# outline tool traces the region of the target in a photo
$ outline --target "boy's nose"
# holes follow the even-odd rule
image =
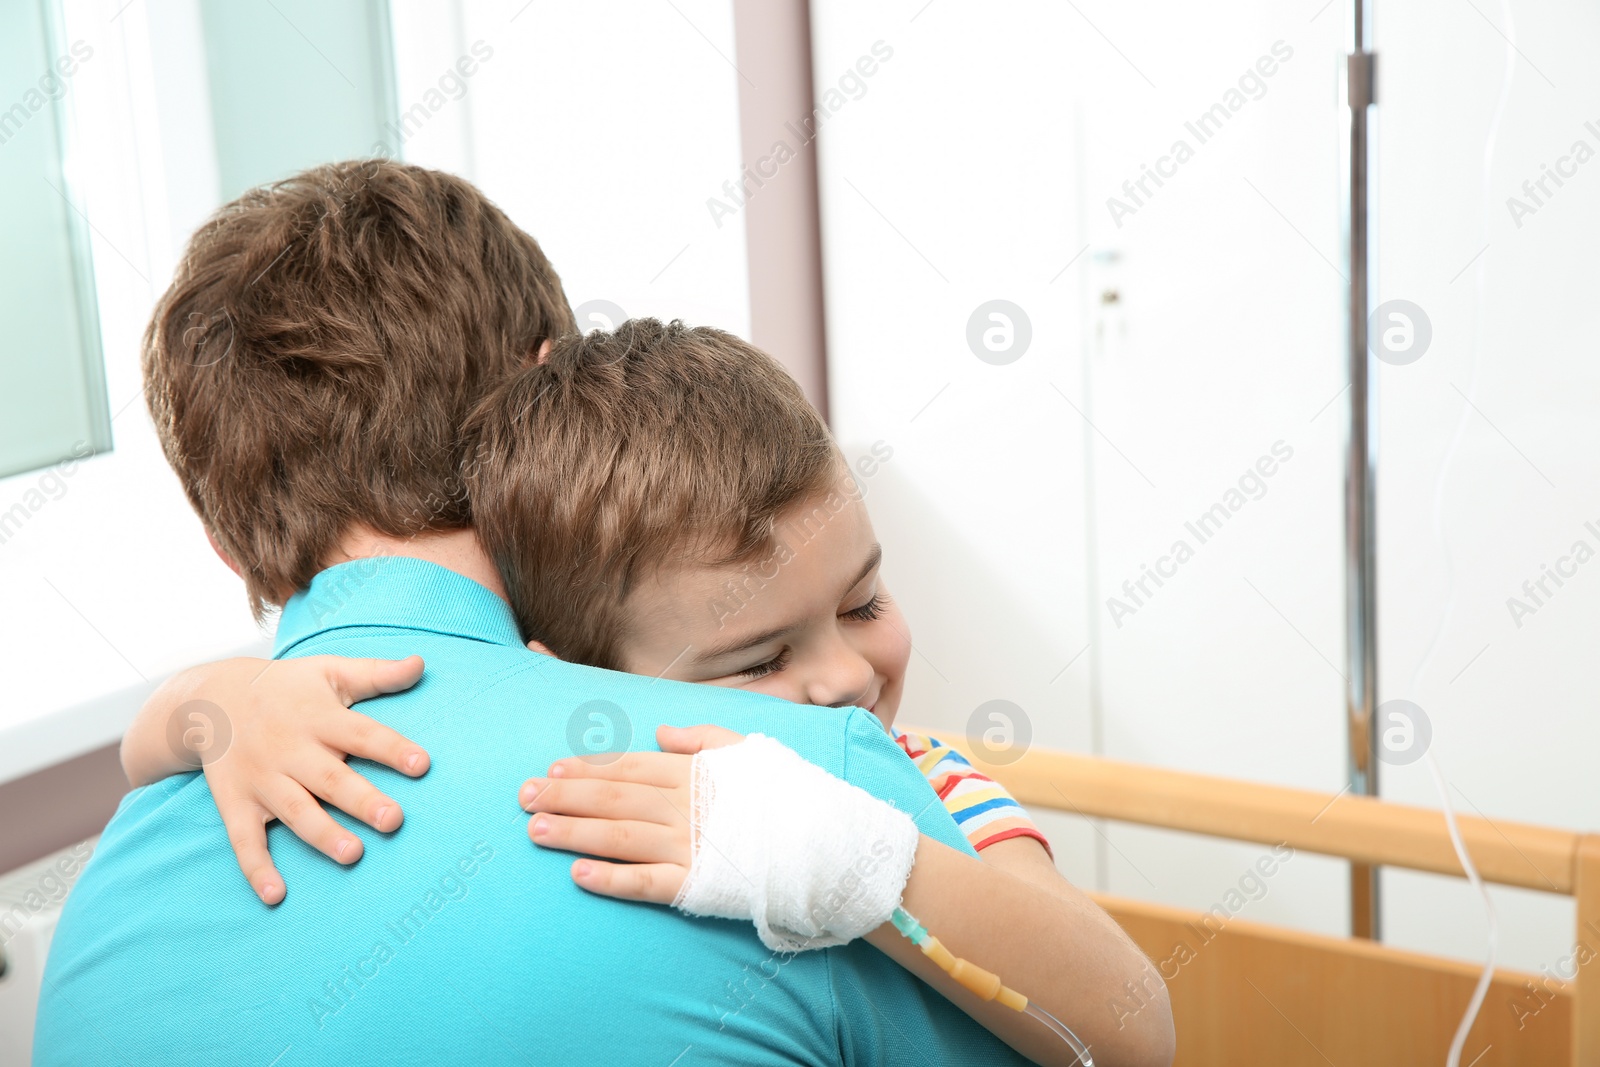
[[[813,694],[809,703],[831,707],[843,707],[857,705],[870,694],[875,676],[875,670],[867,659],[843,642],[839,646],[812,684]]]

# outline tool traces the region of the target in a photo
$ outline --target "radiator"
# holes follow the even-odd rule
[[[0,876],[0,1065],[27,1065],[30,1061],[35,1017],[47,954],[66,897],[93,851],[97,838],[90,839]]]

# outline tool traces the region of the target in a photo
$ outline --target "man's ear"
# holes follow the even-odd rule
[[[536,639],[530,640],[527,644],[529,650],[549,656],[553,658],[560,659],[549,647],[542,642]]]
[[[553,340],[546,338],[540,345],[532,360],[533,365],[543,365],[547,360],[550,352],[553,347]]]
[[[211,530],[207,529],[206,534],[208,542],[217,556],[233,573],[242,578],[242,572],[240,568],[220,545]]]

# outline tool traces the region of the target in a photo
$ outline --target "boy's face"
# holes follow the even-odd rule
[[[720,567],[686,565],[668,568],[629,597],[631,619],[621,647],[622,668],[631,673],[752,690],[808,705],[865,707],[889,726],[898,711],[911,644],[906,624],[879,576],[881,554],[863,501],[825,492],[794,506],[779,519],[774,555],[759,564]]]

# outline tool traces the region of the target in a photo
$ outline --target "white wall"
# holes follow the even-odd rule
[[[493,53],[466,82],[467,89],[401,145],[407,160],[457,171],[480,185],[516,222],[535,236],[557,267],[569,297],[589,328],[602,324],[583,309],[592,301],[608,301],[632,316],[651,315],[713,325],[749,336],[749,300],[743,220],[737,216],[716,221],[705,205],[741,167],[732,6],[728,0],[697,0],[663,4],[629,0],[553,5],[514,0],[465,5],[393,0],[400,108],[416,104],[474,44]]]
[[[1555,1],[1480,4],[1482,14],[1429,0],[1391,6],[1377,26],[1385,62],[1380,181],[1382,232],[1379,297],[1413,300],[1430,316],[1432,348],[1414,365],[1383,367],[1380,563],[1384,691],[1419,702],[1432,719],[1437,753],[1458,811],[1590,831],[1600,825],[1600,795],[1591,763],[1600,746],[1594,643],[1600,620],[1600,570],[1586,564],[1536,606],[1521,590],[1583,541],[1600,551],[1600,539],[1584,525],[1600,521],[1600,455],[1594,414],[1600,397],[1593,236],[1600,231],[1600,164],[1590,160],[1517,226],[1506,203],[1560,161],[1580,139],[1599,152],[1600,76],[1591,59],[1600,21],[1594,5]],[[1451,881],[1396,873],[1388,879],[1395,940],[1425,949],[1475,946],[1482,938],[1481,905],[1470,891]],[[1494,895],[1511,957],[1531,969],[1551,967],[1571,953],[1571,903],[1546,894],[1507,890]],[[1437,804],[1428,772],[1418,764],[1386,770],[1384,794],[1418,804]],[[1509,59],[1512,80],[1485,186],[1485,146]],[[1507,602],[1514,595],[1537,611],[1515,620]],[[1452,591],[1455,608],[1440,629]]]
[[[819,93],[880,38],[895,55],[823,129],[821,148],[832,411],[847,446],[884,438],[897,447],[873,504],[893,583],[918,638],[906,717],[960,730],[980,701],[1004,696],[1024,707],[1037,742],[1132,760],[1336,792],[1345,784],[1341,446],[1345,421],[1340,106],[1345,7],[981,4],[815,0],[815,73]],[[1578,56],[1596,38],[1593,12],[1549,0],[1521,10],[1521,47],[1560,89],[1521,62],[1495,168],[1492,234],[1480,240],[1479,162],[1506,45],[1477,13],[1440,4],[1380,5],[1380,298],[1409,297],[1433,314],[1434,350],[1413,367],[1384,366],[1379,518],[1382,696],[1415,698],[1429,710],[1455,804],[1471,813],[1576,827],[1600,825],[1600,802],[1585,766],[1597,734],[1585,648],[1596,602],[1583,573],[1517,631],[1503,601],[1568,547],[1600,513],[1586,405],[1596,398],[1588,244],[1600,202],[1600,163],[1571,181],[1549,208],[1514,231],[1503,197],[1581,135],[1596,75]],[[1205,909],[1217,902],[1263,850],[1147,830],[1053,820],[1064,870],[1099,889]],[[1384,917],[1389,941],[1468,958],[1483,953],[1483,911],[1464,883],[1389,873]],[[1242,915],[1335,934],[1348,930],[1345,866],[1303,855],[1284,867]],[[1479,394],[1447,487],[1445,518],[1458,573],[1458,610],[1419,688],[1409,682],[1445,603],[1444,559],[1431,534],[1432,483],[1470,386],[1468,344],[1481,340]],[[1555,896],[1502,892],[1502,962],[1533,969],[1570,951],[1571,903]],[[1009,366],[981,363],[964,338],[969,313],[994,297],[1021,305],[1033,324],[1033,346]],[[1204,545],[1186,528],[1280,440],[1294,452]],[[1187,128],[1281,42],[1272,70],[1204,144]],[[1424,764],[1382,768],[1384,796],[1437,807]],[[1181,540],[1195,553],[1140,604],[1120,592]],[[1182,138],[1194,152],[1136,204],[1122,189]],[[1486,242],[1487,288],[1459,272]],[[1488,422],[1492,420],[1557,486],[1552,489]],[[1114,218],[1110,196],[1136,208]]]

